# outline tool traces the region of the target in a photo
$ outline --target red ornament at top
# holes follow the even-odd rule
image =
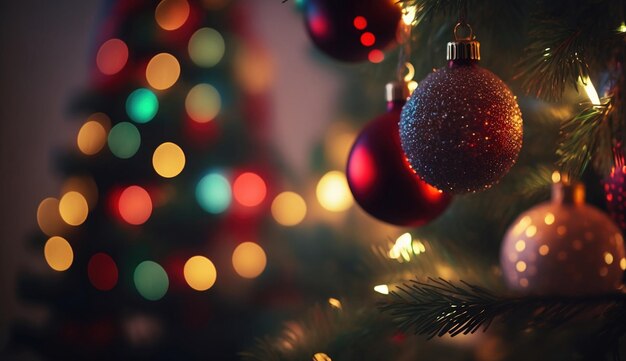
[[[401,148],[398,126],[401,111],[406,99],[405,87],[391,82],[387,87],[388,111],[366,125],[357,138],[349,154],[346,174],[349,186],[356,201],[369,214],[385,222],[401,226],[420,226],[439,216],[448,207],[451,197],[421,180],[410,167]]]
[[[394,42],[398,25],[401,18],[401,7],[393,0],[307,0],[304,8],[305,24],[311,39],[319,49],[328,55],[338,60],[350,62],[369,60],[373,62],[381,62],[384,56],[382,52]]]

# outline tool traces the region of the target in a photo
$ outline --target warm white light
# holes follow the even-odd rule
[[[381,294],[388,295],[389,293],[389,288],[388,286],[383,284],[384,285],[378,285],[374,287],[374,291],[375,291]]]
[[[579,85],[583,87],[592,104],[595,105],[601,105],[601,103],[597,92],[591,80],[587,75],[585,78],[579,77],[578,81]]]
[[[404,7],[403,12],[402,18],[405,25],[412,25],[416,18],[416,14],[417,6],[415,5],[409,5]]]

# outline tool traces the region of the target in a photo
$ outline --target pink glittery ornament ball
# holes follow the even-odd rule
[[[515,163],[522,145],[522,117],[516,98],[502,80],[488,70],[480,67],[473,61],[450,61],[449,65],[430,74],[421,82],[403,109],[400,124],[400,135],[403,148],[411,165],[424,181],[444,191],[457,194],[480,191],[490,187],[501,179]]]
[[[626,265],[626,261],[622,233],[606,214],[584,202],[584,188],[582,184],[568,185],[558,183],[553,186],[552,200],[538,205],[520,215],[513,223],[505,235],[501,248],[500,262],[506,284],[512,289],[530,294],[549,295],[574,295],[594,294],[614,291],[621,286],[621,281]]]
[[[619,152],[615,159],[615,164],[612,168],[608,177],[603,180],[606,204],[609,214],[617,225],[621,228],[622,232],[626,232],[626,166],[624,157],[619,150]]]

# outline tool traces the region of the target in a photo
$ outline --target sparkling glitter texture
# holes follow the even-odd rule
[[[473,63],[458,63],[450,62],[450,66],[442,68],[428,75],[420,84],[403,109],[400,122],[400,134],[402,146],[412,167],[425,181],[442,190],[457,194],[479,191],[490,187],[506,174],[516,161],[522,144],[522,119],[520,110],[515,97],[502,80],[489,71]]]
[[[553,201],[537,205],[519,216],[506,233],[501,249],[500,261],[504,277],[509,288],[529,294],[552,295],[575,295],[599,293],[613,291],[621,285],[621,280],[626,264],[622,234],[608,216],[595,208],[585,204],[583,199],[579,203],[561,202],[553,194]]]
[[[603,182],[606,203],[609,213],[613,219],[619,226],[623,232],[626,232],[626,163],[621,150],[617,150],[618,155],[616,157],[614,166],[613,166],[609,175]]]

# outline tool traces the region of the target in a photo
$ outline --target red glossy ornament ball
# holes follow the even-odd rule
[[[395,1],[385,0],[307,0],[304,9],[304,15],[307,32],[314,43],[321,51],[338,60],[350,62],[364,61],[370,59],[373,63],[381,60],[382,52],[395,42],[396,31],[401,17],[401,8]]]
[[[401,226],[420,226],[434,219],[444,212],[451,200],[450,196],[422,181],[410,168],[401,147],[398,131],[398,123],[401,110],[404,100],[388,102],[388,111],[366,125],[357,138],[349,155],[346,174],[349,186],[356,201],[367,213],[382,221]]]
[[[401,116],[400,133],[403,148],[412,166],[425,181],[442,190],[457,194],[480,191],[488,188],[499,181],[515,163],[522,145],[522,117],[516,98],[502,80],[489,71],[478,66],[478,43],[474,41],[450,43],[459,45],[448,49],[449,65],[430,74],[419,85],[404,108]]]

